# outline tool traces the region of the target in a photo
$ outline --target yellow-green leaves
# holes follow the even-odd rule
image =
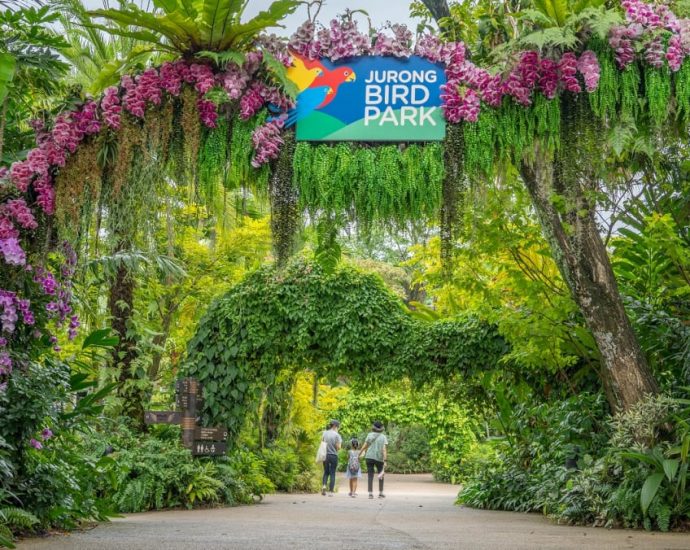
[[[4,53],[0,52],[0,101],[4,100],[9,91],[9,87],[13,79],[16,65],[16,61],[15,57],[8,53]]]

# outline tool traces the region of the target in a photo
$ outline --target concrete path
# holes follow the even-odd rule
[[[453,505],[458,487],[433,482],[430,476],[402,476],[386,475],[386,499],[368,500],[360,482],[358,498],[348,498],[345,479],[335,497],[316,495],[269,495],[260,505],[232,508],[190,511],[173,511],[132,514],[85,532],[23,541],[18,547],[23,550],[171,550],[261,549],[292,550],[335,549],[339,550],[450,549],[530,549],[690,549],[690,535],[649,533],[642,531],[616,530],[559,526],[538,515],[474,510]]]

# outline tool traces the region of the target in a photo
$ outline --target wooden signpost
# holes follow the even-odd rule
[[[184,378],[176,381],[176,404],[178,411],[145,411],[145,424],[179,424],[182,428],[182,440],[183,446],[191,450],[194,456],[217,456],[224,455],[227,449],[227,439],[228,435],[226,427],[203,427],[198,425],[198,412],[203,403],[202,390],[201,384],[194,378]]]

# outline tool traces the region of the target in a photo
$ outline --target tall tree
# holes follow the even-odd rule
[[[551,246],[553,257],[599,348],[604,368],[603,384],[607,385],[613,398],[610,404],[615,411],[627,410],[644,396],[659,390],[638,342],[624,307],[608,254],[595,220],[596,205],[592,197],[598,187],[599,180],[593,172],[585,157],[579,169],[580,177],[577,182],[566,181],[558,174],[553,156],[537,143],[533,161],[522,161],[520,171],[545,235]],[[562,195],[572,207],[560,211],[553,199]]]
[[[450,17],[450,9],[447,0],[422,0],[424,4],[437,22],[441,19],[445,18]]]

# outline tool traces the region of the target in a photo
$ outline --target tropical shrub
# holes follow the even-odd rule
[[[604,420],[606,407],[602,396],[598,394],[582,394],[557,403],[546,403],[530,406],[523,404],[517,406],[514,411],[514,429],[498,447],[498,458],[486,468],[480,469],[478,475],[466,482],[458,497],[458,502],[480,508],[537,512],[552,514],[558,510],[560,498],[569,479],[575,475],[578,467],[582,467],[592,454],[598,455],[605,444],[608,430]]]
[[[106,495],[118,512],[134,512],[177,507],[191,508],[198,505],[250,503],[264,493],[274,490],[274,485],[264,474],[265,463],[257,455],[239,449],[227,456],[215,459],[194,458],[181,444],[179,427],[164,427],[155,429],[150,435],[134,434],[126,426],[118,425],[99,433],[91,449],[92,456],[100,456],[106,453],[107,467],[99,488],[100,493]]]
[[[113,388],[108,385],[100,387],[94,372],[113,343],[107,331],[97,331],[86,337],[81,348],[71,359],[69,364],[53,358],[46,358],[42,361],[26,360],[16,365],[15,374],[8,379],[5,391],[0,391],[0,470],[0,507],[19,508],[29,511],[38,520],[31,527],[51,527],[71,528],[84,520],[104,520],[113,514],[108,501],[97,492],[97,481],[104,471],[106,464],[98,457],[89,460],[84,457],[84,442],[104,409],[101,401]]]

